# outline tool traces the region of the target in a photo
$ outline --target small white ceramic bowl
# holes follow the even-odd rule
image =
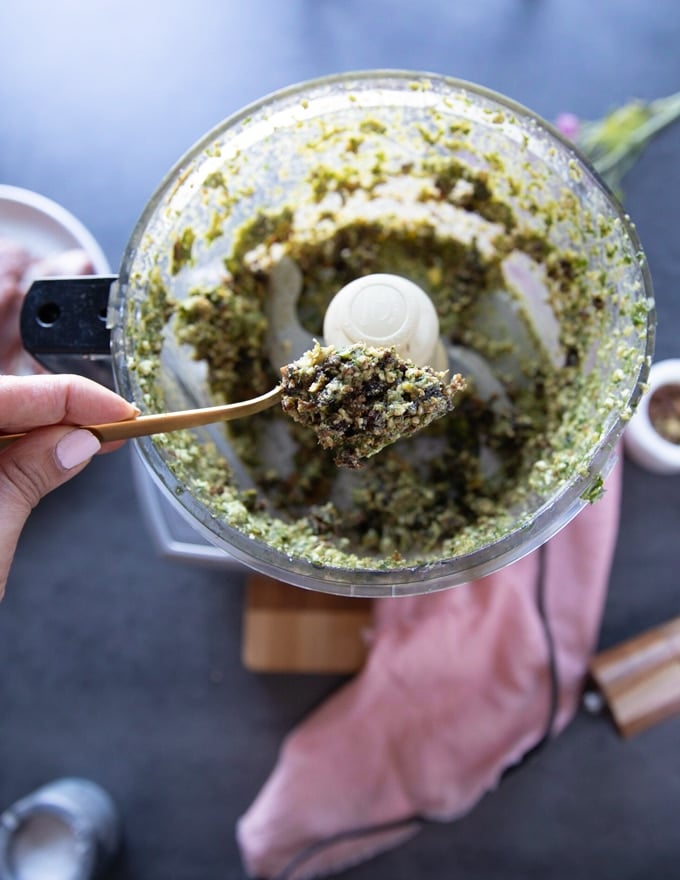
[[[652,472],[666,475],[680,473],[680,445],[667,440],[658,433],[651,421],[649,411],[649,402],[655,391],[666,385],[680,385],[680,359],[668,359],[652,364],[648,381],[649,389],[642,398],[636,411],[624,433],[624,443],[626,452],[633,461]]]

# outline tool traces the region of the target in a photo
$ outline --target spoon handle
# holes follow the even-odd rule
[[[281,401],[282,388],[278,386],[263,395],[243,402],[160,414],[143,415],[133,419],[95,425],[81,426],[92,432],[102,442],[120,440],[202,426],[249,416],[273,406]],[[0,435],[0,449],[17,439],[26,436],[26,432],[8,435]]]

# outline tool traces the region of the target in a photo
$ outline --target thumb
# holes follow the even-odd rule
[[[27,436],[15,441],[0,453],[0,600],[3,595],[10,567],[21,531],[30,512],[45,495],[81,471],[100,447],[100,442],[90,431],[63,426],[56,426],[32,431]]]

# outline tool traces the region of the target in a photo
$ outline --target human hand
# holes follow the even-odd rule
[[[92,432],[72,427],[78,425],[115,421],[134,417],[137,413],[136,408],[113,392],[94,382],[78,376],[64,375],[16,376],[0,375],[0,433],[30,432],[0,451],[0,600],[3,596],[10,567],[21,531],[32,508],[49,492],[79,473],[97,452],[115,449],[122,443],[101,444]]]

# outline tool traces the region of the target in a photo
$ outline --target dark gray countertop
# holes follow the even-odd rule
[[[4,6],[0,18],[0,181],[38,191],[64,205],[89,227],[115,267],[145,202],[170,167],[203,132],[250,101],[293,82],[337,71],[382,67],[431,70],[482,83],[551,118],[564,109],[592,118],[633,96],[652,98],[680,89],[680,7],[675,0],[569,0],[478,0],[474,3],[424,0],[412,4],[383,0],[299,0],[103,2],[29,0]],[[0,810],[48,779],[77,773],[99,781],[112,792],[122,811],[127,846],[113,876],[121,880],[195,880],[244,877],[232,830],[271,770],[282,736],[340,682],[335,677],[257,676],[242,669],[239,648],[244,575],[163,560],[150,543],[133,486],[128,449],[95,461],[82,475],[45,500],[32,515],[20,544],[0,614]],[[508,778],[464,819],[450,825],[429,827],[407,844],[346,873],[350,878],[565,878],[667,878],[680,876],[678,717],[626,743],[606,720],[582,714],[549,748]],[[680,613],[680,478],[654,477],[626,462],[621,530],[600,642],[607,647]],[[680,125],[660,135],[625,183],[626,202],[647,252],[658,300],[657,358],[680,357],[680,240]]]

